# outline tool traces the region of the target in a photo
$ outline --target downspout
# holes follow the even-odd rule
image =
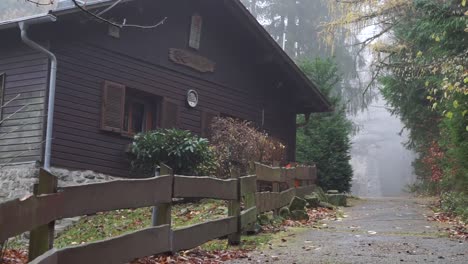
[[[49,92],[48,104],[47,119],[46,136],[45,141],[44,164],[44,170],[50,171],[51,150],[52,142],[52,133],[54,112],[55,98],[56,79],[57,67],[57,60],[55,55],[47,49],[35,42],[30,39],[27,34],[27,30],[30,24],[37,24],[43,22],[53,22],[57,19],[53,16],[46,16],[36,20],[24,21],[18,23],[19,27],[21,31],[21,39],[25,44],[34,49],[48,56],[50,63]]]

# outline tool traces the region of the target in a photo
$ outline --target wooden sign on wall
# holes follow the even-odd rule
[[[192,16],[191,27],[189,42],[189,47],[193,48],[194,49],[199,50],[200,46],[202,27],[202,18],[199,14],[195,14]]]
[[[186,50],[171,48],[169,52],[169,57],[171,61],[178,64],[186,66],[198,71],[203,72],[214,72],[216,64],[210,60],[206,58]]]

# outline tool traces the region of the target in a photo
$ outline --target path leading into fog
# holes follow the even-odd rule
[[[440,226],[436,223],[427,221],[425,214],[431,214],[423,200],[411,198],[376,198],[356,201],[352,207],[344,208],[344,212],[347,217],[340,221],[326,221],[327,228],[303,230],[288,238],[285,242],[278,241],[272,244],[271,249],[252,253],[250,259],[238,260],[232,263],[364,263],[468,263],[468,243],[447,238],[445,234],[439,231]]]

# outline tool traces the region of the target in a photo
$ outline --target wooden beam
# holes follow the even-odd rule
[[[258,181],[277,182],[284,182],[285,180],[282,176],[280,167],[272,167],[258,163],[255,163],[256,172],[257,178]]]
[[[63,218],[92,214],[98,212],[132,208],[139,208],[162,203],[170,203],[172,193],[167,190],[172,190],[172,180],[170,176],[163,176],[163,177],[144,179],[122,180],[104,183],[68,187],[62,188],[60,193],[35,196],[10,201],[0,204],[0,241],[4,241],[10,237],[15,236],[41,225],[45,225],[55,220]]]
[[[61,188],[63,199],[65,206],[60,217],[64,218],[85,215],[104,211],[108,211],[122,209],[138,208],[155,205],[161,203],[171,203],[171,192],[172,180],[170,176],[159,177],[146,179],[138,179],[120,180],[109,182],[84,185]]]
[[[173,252],[194,248],[208,241],[228,235],[237,232],[238,224],[238,217],[229,217],[223,219],[210,221],[205,223],[190,226],[173,231]]]
[[[211,177],[201,177],[193,176],[195,177],[183,176],[174,176],[174,197],[181,198],[210,198],[226,200],[234,200],[238,199],[237,188],[237,179],[222,180]]]
[[[127,234],[113,238],[78,246],[65,248],[59,250],[53,249],[30,264],[60,264],[64,263],[68,264],[99,263],[115,264],[126,263],[136,258],[143,257],[171,251],[170,234],[170,227],[166,224],[165,226],[153,227]]]

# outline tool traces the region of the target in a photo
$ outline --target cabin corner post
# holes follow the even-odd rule
[[[29,245],[29,261],[33,260],[47,251],[53,248],[54,236],[55,220],[45,225],[40,226],[36,228],[30,232]],[[41,168],[39,172],[39,183],[35,186],[34,191],[34,195],[38,196],[39,195],[48,194],[57,192],[57,178],[49,172]]]
[[[228,235],[228,241],[229,245],[239,245],[241,240],[241,210],[240,203],[241,205],[241,200],[240,179],[239,181],[240,173],[240,169],[237,167],[235,167],[231,169],[231,178],[236,179],[237,179],[237,198],[236,200],[232,200],[229,202],[228,209],[228,215],[231,216],[237,217],[237,232],[232,234]]]
[[[155,212],[155,217],[153,221],[154,226],[167,225],[171,226],[171,202],[163,204],[162,204],[155,206],[156,214]],[[165,176],[169,175],[171,178],[171,197],[173,196],[174,176],[173,170],[165,164],[161,164],[160,169],[160,174],[161,176]]]

